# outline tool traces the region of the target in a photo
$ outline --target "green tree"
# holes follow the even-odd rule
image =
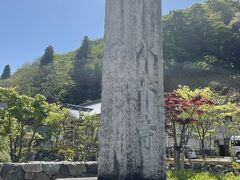
[[[54,51],[52,46],[50,46],[45,49],[45,54],[41,57],[40,62],[40,64],[33,79],[33,86],[34,94],[40,93],[41,94],[47,95],[51,94],[51,87],[54,86],[55,82],[54,75]]]
[[[5,137],[1,135],[0,136],[0,143],[1,141],[0,146],[0,162],[10,162],[9,149],[8,143],[8,139]],[[0,124],[0,129],[2,128]]]
[[[82,117],[82,122],[79,129],[80,133],[80,142],[78,145],[78,147],[80,151],[80,160],[85,161],[96,161],[97,159],[98,147],[98,137],[99,121],[99,117],[96,115],[86,115]]]
[[[48,128],[48,130],[47,134],[43,135],[47,138],[55,139],[55,140],[52,145],[52,148],[57,149],[59,149],[59,147],[62,143],[63,142],[59,140],[60,136],[63,134],[64,130],[65,127],[66,129],[66,123],[68,123],[68,121],[69,111],[66,109],[61,107],[61,105],[52,104],[48,106],[51,110],[45,120],[45,124]]]
[[[54,78],[54,70],[52,65],[47,65],[49,66],[39,66],[36,72],[36,73],[33,78],[33,85],[32,89],[34,92],[34,94],[42,94],[47,95],[51,94],[51,90],[55,83]]]
[[[7,79],[11,77],[11,72],[10,65],[6,65],[4,68],[3,72],[1,76],[1,80],[3,80]]]
[[[34,86],[34,77],[35,77],[39,66],[38,65],[35,61],[33,64],[25,64],[12,75],[10,79],[9,78],[7,84],[10,84],[7,86],[5,86],[3,82],[0,86],[7,87],[18,87],[18,89],[19,93],[24,94],[30,96],[34,96],[35,89]]]
[[[64,109],[62,112],[60,106],[51,105],[47,103],[45,97],[39,94],[34,97],[24,96],[26,95],[21,95],[13,88],[0,88],[0,102],[7,104],[6,108],[0,110],[1,117],[0,126],[0,131],[1,137],[5,137],[8,139],[9,147],[9,152],[12,162],[28,161],[32,152],[34,152],[35,144],[36,140],[44,136],[37,130],[47,124],[48,124],[52,121],[56,121],[56,115],[60,121],[63,115],[60,114],[65,113]],[[55,114],[58,113],[58,115]]]
[[[195,120],[195,123],[193,123],[193,129],[195,134],[198,138],[200,142],[200,152],[202,153],[202,157],[205,158],[206,147],[205,145],[209,137],[217,133],[218,128],[222,126],[228,134],[226,135],[234,135],[238,129],[239,123],[239,115],[240,109],[236,103],[231,103],[230,100],[223,96],[218,95],[215,91],[211,90],[209,87],[203,88],[190,89],[188,86],[181,86],[177,91],[183,99],[189,100],[193,97],[202,97],[202,101],[198,101],[198,103],[195,103],[196,113],[192,114],[192,116]],[[226,122],[226,117],[231,117],[232,121],[230,122]]]
[[[88,66],[88,62],[90,61],[91,55],[91,50],[92,46],[91,42],[87,36],[85,36],[81,46],[76,52],[76,54],[74,58],[74,66],[72,74],[72,79],[74,80],[75,84],[76,85],[72,88],[72,92],[71,93],[75,103],[79,103],[91,98],[91,76],[89,76],[91,73],[91,71]]]
[[[193,114],[193,118],[195,119],[195,123],[193,125],[193,129],[198,138],[200,142],[200,151],[202,154],[203,158],[205,158],[205,148],[206,150],[205,144],[206,140],[209,135],[213,135],[214,131],[214,130],[218,124],[218,120],[220,115],[218,111],[216,111],[217,104],[218,104],[221,98],[213,91],[209,88],[208,87],[200,89],[191,89],[187,86],[183,86],[178,89],[178,93],[180,93],[182,97],[186,98],[184,99],[189,99],[193,97],[201,97],[206,100],[213,103],[208,103],[205,101],[199,102],[196,106],[196,113]]]
[[[75,57],[75,60],[80,62],[77,63],[84,64],[85,64],[87,60],[90,56],[91,50],[91,45],[92,47],[90,39],[86,36],[85,36],[82,43],[81,47],[77,50]]]
[[[178,90],[165,94],[165,101],[164,108],[165,106],[166,123],[166,129],[168,134],[173,137],[174,147],[174,164],[176,169],[180,169],[183,168],[185,152],[185,146],[187,146],[189,138],[192,136],[194,124],[203,124],[199,120],[200,118],[195,117],[202,117],[207,112],[203,111],[204,106],[210,108],[213,104],[212,100],[208,97],[213,95],[212,91],[208,88],[202,89],[196,89],[192,91],[189,87],[185,86],[179,86]]]
[[[235,12],[240,10],[240,6],[239,1],[235,0],[208,0],[206,3],[206,4],[211,12],[218,16],[224,23],[224,24],[228,24],[231,22],[233,15],[234,17]]]
[[[43,56],[41,57],[40,61],[40,65],[43,66],[48,65],[53,63],[54,57],[54,50],[52,46],[48,46],[45,50],[45,52]]]
[[[238,16],[240,6],[239,1],[231,0],[210,0],[200,4],[195,4],[191,7],[184,10],[173,11],[163,17],[164,53],[163,51],[165,62],[165,90],[170,91],[177,88],[178,84],[187,84],[193,88],[198,87],[206,87],[212,81],[216,81],[223,84],[228,87],[239,89],[239,86],[235,78],[239,76],[240,59],[239,46],[240,42],[239,19],[239,14]],[[205,82],[201,80],[205,78]]]

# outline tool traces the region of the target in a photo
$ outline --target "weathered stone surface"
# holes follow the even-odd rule
[[[27,172],[34,172],[32,173],[42,172],[43,170],[43,168],[41,164],[37,163],[26,163],[21,165],[24,171]]]
[[[41,172],[39,173],[35,173],[33,180],[50,180],[49,176],[45,173]]]
[[[95,164],[89,164],[87,167],[86,173],[89,175],[93,174],[94,175],[98,174],[98,166],[95,162]]]
[[[3,165],[2,169],[4,169],[0,173],[0,180],[1,180],[2,175],[7,180],[20,180],[25,178],[26,180],[34,179],[32,178],[38,179],[42,178],[54,180],[58,178],[80,177],[92,177],[97,176],[97,172],[98,166],[96,161],[91,161],[93,162],[39,162],[21,163],[5,164],[0,164],[0,169]]]
[[[146,179],[153,180],[166,179],[164,158],[165,148],[165,128],[163,106],[163,65],[162,50],[161,27],[161,0],[106,0],[105,38],[104,43],[105,48],[103,66],[102,91],[102,113],[99,137],[100,141],[99,166],[99,179],[119,179],[123,180],[128,179],[136,180]]]
[[[34,175],[34,173],[32,172],[25,172],[25,180],[29,180],[33,179]]]
[[[68,166],[67,164],[69,172],[71,176],[76,177],[80,177],[84,174],[86,174],[86,168],[85,164],[69,164]]]
[[[59,174],[62,175],[66,176],[66,177],[70,176],[70,175],[67,165],[63,164],[60,169],[60,170]]]
[[[21,166],[12,164],[7,164],[5,165],[4,166],[2,172],[2,178],[5,180],[24,180],[24,172]]]
[[[48,163],[50,164],[42,164],[43,170],[45,172],[49,175],[51,176],[59,174],[61,166],[61,164],[56,164],[58,163],[52,164]]]

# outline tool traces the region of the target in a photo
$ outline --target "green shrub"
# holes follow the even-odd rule
[[[219,173],[201,172],[195,172],[184,170],[186,171],[167,171],[167,179],[172,180],[240,180],[240,178],[239,176],[235,176],[233,173],[229,173],[225,175],[219,174]]]

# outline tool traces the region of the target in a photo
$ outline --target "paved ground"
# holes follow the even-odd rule
[[[97,177],[87,177],[89,178],[85,177],[87,178],[70,178],[58,179],[55,180],[97,180]]]

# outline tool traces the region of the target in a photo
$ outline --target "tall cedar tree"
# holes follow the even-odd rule
[[[1,80],[3,80],[7,79],[11,77],[11,72],[10,65],[6,65],[4,68],[3,72],[1,76]]]
[[[75,84],[75,85],[72,90],[72,97],[74,101],[73,103],[80,103],[86,100],[91,98],[91,77],[89,77],[88,69],[87,66],[87,62],[88,62],[90,58],[91,52],[92,47],[91,42],[87,36],[85,36],[81,46],[77,51],[75,56],[74,59],[74,66],[72,74],[72,79],[74,80]]]
[[[43,66],[48,65],[53,63],[54,55],[54,50],[52,46],[51,45],[49,46],[45,49],[45,54],[41,57],[40,61],[40,65]]]
[[[54,50],[52,46],[48,46],[45,50],[45,52],[43,56],[41,57],[40,62],[40,66],[39,66],[35,75],[33,78],[33,84],[32,93],[34,94],[38,94],[38,93],[46,95],[53,92],[50,91],[54,88],[54,82],[55,82],[53,78],[54,70],[53,62],[54,60]]]

